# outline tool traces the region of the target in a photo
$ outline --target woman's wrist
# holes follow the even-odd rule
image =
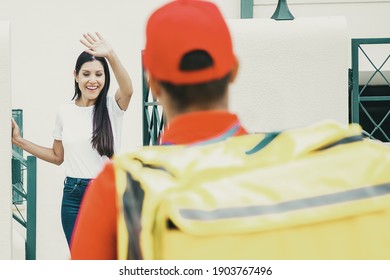
[[[20,148],[22,148],[24,138],[23,140],[23,137],[19,136],[19,137],[12,138],[12,144],[13,144],[19,147]]]
[[[116,57],[116,54],[114,50],[112,49],[111,49],[106,56],[107,60],[111,63]]]

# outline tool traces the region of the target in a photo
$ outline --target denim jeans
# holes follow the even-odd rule
[[[61,217],[63,229],[67,240],[68,246],[70,247],[71,238],[72,236],[73,230],[79,210],[81,202],[87,187],[91,179],[82,179],[78,178],[66,177],[64,181],[64,185],[62,202],[61,211]]]

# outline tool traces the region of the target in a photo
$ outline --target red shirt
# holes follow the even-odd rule
[[[117,259],[117,249],[116,245],[117,231],[117,199],[114,170],[112,163],[108,163],[97,177],[89,186],[83,199],[73,235],[71,243],[71,259],[87,259],[91,260],[106,259]],[[237,116],[226,111],[202,111],[181,115],[172,120],[166,128],[160,140],[161,144],[191,144],[201,141],[205,141],[223,136],[230,132],[235,136],[247,134],[246,130],[240,124]]]

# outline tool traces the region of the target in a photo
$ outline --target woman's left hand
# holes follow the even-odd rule
[[[80,39],[80,42],[88,48],[89,49],[85,50],[87,52],[94,56],[101,57],[105,57],[109,56],[112,52],[113,50],[110,44],[97,32],[96,31],[95,35],[90,33],[84,34],[83,35],[84,39]]]

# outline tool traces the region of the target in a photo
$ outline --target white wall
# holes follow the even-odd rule
[[[10,51],[9,22],[3,21],[0,20],[0,102],[1,106],[0,113],[0,191],[0,259],[10,259],[12,252],[11,247],[12,241],[11,214],[11,203],[12,199],[11,192],[11,143],[10,139],[11,135],[11,84]]]
[[[134,149],[142,144],[142,127],[141,102],[142,89],[140,55],[144,42],[144,28],[147,17],[153,9],[169,0],[144,0],[140,1],[128,0],[71,0],[63,1],[41,0],[1,0],[0,19],[10,21],[11,25],[12,95],[12,108],[22,108],[24,113],[24,136],[30,140],[45,146],[52,146],[52,132],[56,111],[60,104],[70,99],[73,95],[73,69],[77,55],[85,49],[78,41],[84,32],[100,31],[110,41],[133,79],[135,92],[134,96],[124,121],[123,149]],[[69,255],[60,220],[60,205],[62,193],[63,173],[62,168],[38,160],[37,257],[39,259],[67,259]],[[359,13],[368,9],[355,10],[350,4],[351,12],[344,8],[344,4],[340,4],[327,11],[325,7],[310,6],[303,8],[298,5],[290,8],[295,16],[330,16],[347,14],[348,31],[352,36],[360,37],[369,34],[376,36],[384,36],[389,25],[388,6],[375,6],[375,13]],[[240,0],[216,0],[226,18],[240,18]],[[268,7],[269,11],[262,7],[255,7],[255,16],[268,18],[272,15],[277,1],[272,0],[273,5]],[[386,24],[371,30],[368,24],[382,20]],[[307,13],[308,9],[316,9],[317,14]],[[1,113],[6,105],[1,101]],[[112,82],[112,92],[116,87],[115,82]]]

